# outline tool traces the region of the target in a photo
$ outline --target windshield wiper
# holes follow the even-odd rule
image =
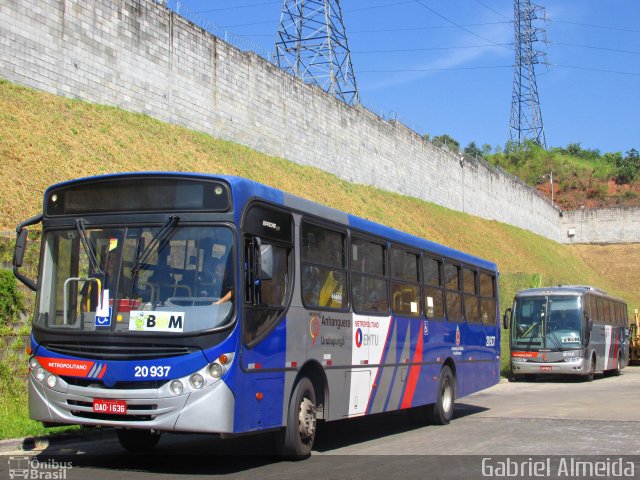
[[[90,242],[87,235],[85,226],[85,222],[83,218],[77,218],[76,221],[76,228],[80,236],[80,239],[88,259],[93,272],[97,275],[100,276],[104,273],[103,272],[98,263],[95,253],[95,251]]]
[[[531,351],[531,345],[533,340],[538,333],[539,329],[539,323],[535,322],[529,329],[528,331],[530,331],[531,335],[529,338],[529,341],[527,345],[527,351]]]
[[[181,218],[175,215],[171,215],[142,252],[136,256],[136,260],[131,269],[133,276],[135,277],[137,273],[150,255],[156,246],[160,244],[174,228]]]
[[[553,332],[547,332],[544,337],[551,338],[554,345],[559,351],[564,351],[564,349],[561,344],[561,343],[557,338]]]

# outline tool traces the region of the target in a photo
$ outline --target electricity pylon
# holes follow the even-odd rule
[[[534,49],[533,44],[544,35],[545,29],[533,27],[533,21],[544,17],[544,9],[536,5],[532,5],[530,0],[514,0],[515,59],[510,127],[510,139],[512,143],[523,144],[525,140],[531,140],[546,148],[546,143],[536,79],[535,65],[546,62],[544,53]]]
[[[284,0],[279,28],[275,45],[274,60],[279,67],[308,83],[316,84],[326,91],[348,104],[358,104],[359,96],[339,0]]]

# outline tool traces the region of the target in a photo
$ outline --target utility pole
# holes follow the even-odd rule
[[[531,0],[514,0],[515,59],[510,126],[510,142],[521,145],[527,140],[531,140],[545,148],[546,144],[535,72],[535,65],[546,62],[545,54],[533,48],[533,43],[544,37],[545,29],[532,26],[534,21],[544,17],[544,8],[531,4]]]
[[[359,96],[339,0],[284,0],[279,28],[275,45],[274,60],[279,67],[306,82],[316,84],[326,91],[348,104],[353,105],[359,103]]]
[[[545,174],[542,178],[547,179],[545,178],[549,178],[550,182],[551,192],[551,200],[552,206],[554,203],[554,187],[553,174],[552,170],[549,174]]]

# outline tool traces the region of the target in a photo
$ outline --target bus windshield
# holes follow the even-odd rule
[[[85,230],[84,223],[78,222],[78,228],[45,232],[39,299],[35,319],[36,326],[52,330],[88,331],[125,334],[129,332],[166,333],[192,332],[222,327],[231,321],[233,306],[232,294],[233,278],[233,233],[228,227],[183,227],[172,216],[163,227],[126,227]]]
[[[542,348],[560,350],[568,348],[577,348],[581,346],[582,338],[582,298],[578,296],[529,296],[516,299],[514,313],[514,327],[512,331],[512,346],[519,349],[530,350],[536,350]]]

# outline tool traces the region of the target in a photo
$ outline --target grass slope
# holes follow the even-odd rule
[[[245,147],[119,109],[65,99],[0,81],[0,156],[3,166],[3,175],[0,180],[0,230],[13,230],[17,222],[40,212],[43,191],[50,184],[77,177],[123,171],[162,170],[233,174],[250,178],[300,196],[470,253],[496,262],[501,270],[500,293],[503,308],[509,305],[516,291],[525,287],[562,283],[592,284],[611,291],[637,304],[637,292],[621,282],[612,282],[585,261],[578,248],[561,245],[524,230],[504,224],[475,217],[412,198],[361,185],[350,184],[316,168],[300,166],[285,160],[262,154]],[[0,401],[0,411],[5,419],[14,416],[23,417],[25,412],[4,396]]]

